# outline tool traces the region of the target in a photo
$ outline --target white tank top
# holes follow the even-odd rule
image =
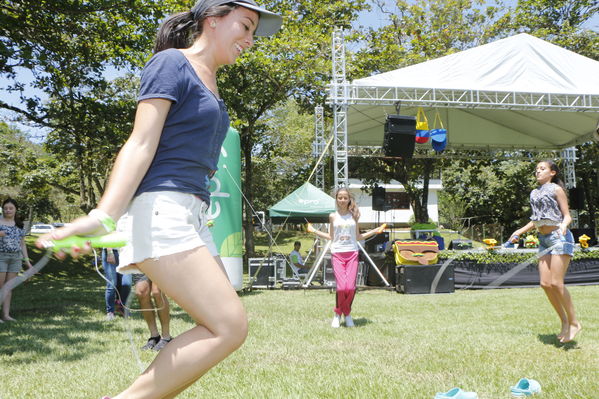
[[[356,235],[356,223],[350,212],[342,216],[337,212],[335,212],[333,223],[334,235],[331,246],[331,253],[344,252],[352,252],[358,250]]]

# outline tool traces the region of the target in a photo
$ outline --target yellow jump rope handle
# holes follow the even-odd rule
[[[56,252],[62,249],[69,249],[74,246],[77,247],[83,247],[88,241],[93,248],[119,248],[125,246],[127,242],[125,237],[122,233],[114,232],[105,235],[89,237],[77,236],[71,236],[61,240],[53,240],[49,242],[49,246]]]

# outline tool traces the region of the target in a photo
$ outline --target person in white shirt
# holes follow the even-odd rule
[[[309,223],[306,231],[316,234],[323,239],[332,240],[331,249],[332,256],[331,260],[336,282],[336,305],[334,309],[335,314],[331,325],[334,329],[339,327],[343,313],[346,327],[353,327],[354,323],[350,313],[356,289],[356,282],[358,267],[358,256],[359,248],[357,242],[383,232],[385,225],[379,227],[362,234],[359,230],[358,224],[360,213],[355,200],[346,187],[340,187],[335,194],[337,212],[329,214],[329,234],[317,230]]]
[[[289,258],[291,263],[296,269],[296,273],[309,273],[309,268],[305,266],[304,261],[300,253],[301,245],[301,241],[295,241],[294,246],[294,250],[290,253]]]

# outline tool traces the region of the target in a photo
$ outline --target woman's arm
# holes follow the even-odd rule
[[[568,201],[565,192],[559,185],[556,189],[556,199],[563,216],[563,219],[559,226],[560,231],[562,235],[565,235],[568,228],[572,220],[569,209]]]
[[[166,118],[171,106],[171,101],[164,99],[149,99],[140,102],[137,109],[133,132],[119,153],[112,171],[107,188],[99,203],[97,208],[105,212],[116,220],[123,214],[149,167],[155,155]]]
[[[509,241],[513,243],[517,242],[519,238],[515,238],[520,236],[525,233],[531,230],[535,227],[533,222],[532,221],[528,223],[523,227],[515,231],[510,237]]]
[[[143,177],[147,171],[155,154],[167,115],[170,109],[171,101],[163,99],[148,99],[140,102],[137,108],[133,131],[129,138],[120,151],[113,167],[107,187],[99,203],[97,208],[116,220],[122,215],[132,198]],[[93,217],[85,216],[75,220],[72,224],[56,230],[47,237],[40,236],[40,240],[55,239],[62,239],[72,235],[83,235],[97,232],[102,229],[99,220]]]
[[[309,233],[313,233],[319,237],[327,240],[331,240],[334,235],[333,227],[333,223],[334,215],[330,213],[329,218],[329,234],[326,233],[315,229],[310,222],[307,226],[307,230]]]
[[[24,237],[22,238],[21,239],[21,248],[23,256],[23,262],[28,268],[32,268],[32,265],[28,255],[28,251],[26,246]]]
[[[385,230],[386,224],[382,224],[382,225],[376,228],[371,230],[364,233],[360,233],[358,226],[358,224],[356,221],[356,237],[358,241],[364,240],[374,235],[382,233]]]

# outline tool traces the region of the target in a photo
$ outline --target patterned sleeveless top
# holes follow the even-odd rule
[[[547,225],[555,226],[562,222],[563,218],[563,215],[557,202],[556,191],[558,185],[554,183],[547,183],[533,190],[530,195],[530,201],[532,212],[531,220],[535,225],[537,227]]]

